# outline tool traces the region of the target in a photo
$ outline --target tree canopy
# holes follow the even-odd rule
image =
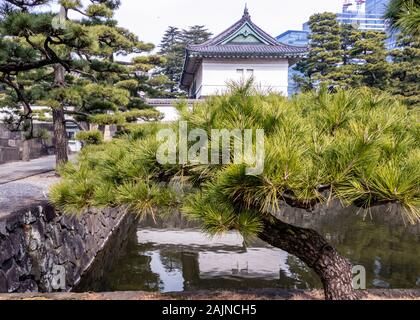
[[[332,88],[351,88],[365,86],[384,90],[388,87],[391,66],[387,59],[388,54],[384,44],[388,36],[383,32],[366,30],[360,30],[350,24],[338,24],[335,14],[329,13],[312,15],[308,23],[311,29],[309,51],[306,57],[298,63],[295,69],[303,74],[294,77],[301,89],[306,90],[317,88],[321,83]]]
[[[389,53],[393,60],[392,69],[392,73],[390,91],[395,94],[400,96],[409,106],[418,106],[420,103],[420,38],[420,1],[416,0],[391,0],[384,17],[389,21],[392,30],[396,35],[397,40],[396,47]]]
[[[389,22],[391,26],[394,30],[399,30],[404,33],[413,35],[420,36],[420,0],[391,0],[388,5],[385,17]]]
[[[401,28],[401,32],[392,35],[396,40],[394,48],[387,47],[390,43],[389,35],[384,32],[368,30],[360,30],[349,24],[343,24],[339,25],[334,14],[326,13],[313,15],[310,20],[310,27],[312,31],[310,38],[309,52],[305,58],[298,62],[295,69],[301,73],[294,77],[301,90],[310,90],[326,84],[330,90],[354,88],[366,86],[373,88],[390,92],[397,95],[409,106],[419,106],[419,91],[418,70],[420,66],[420,52],[418,48],[419,36],[414,29]],[[396,30],[399,25],[396,17],[391,22]],[[390,17],[393,9],[394,4],[391,4],[388,14]]]
[[[74,121],[82,128],[86,128],[86,123],[111,124],[141,118],[159,119],[159,113],[150,111],[141,98],[140,93],[151,96],[159,95],[169,81],[164,75],[151,76],[149,72],[166,61],[161,56],[148,54],[154,48],[153,44],[142,42],[130,31],[119,26],[113,18],[114,11],[120,6],[120,1],[110,1],[94,0],[87,4],[76,0],[60,1],[60,12],[54,12],[44,5],[50,5],[53,1],[23,0],[25,1],[8,0],[3,2],[0,26],[0,82],[6,86],[5,97],[0,103],[11,116],[6,120],[16,129],[31,132],[32,120],[38,119],[39,113],[33,112],[32,106],[37,105],[44,106],[51,111],[42,113],[43,121],[48,113],[54,122],[57,157],[66,162],[65,121]],[[136,56],[130,61],[118,61],[118,58],[131,54]]]
[[[185,29],[180,30],[178,27],[169,26],[164,35],[159,46],[160,48],[159,53],[165,57],[166,61],[160,70],[161,73],[168,77],[171,81],[170,91],[176,96],[180,95],[179,88],[179,83],[181,78],[185,56],[185,48],[190,44],[199,44],[209,40],[212,34],[202,25],[195,25]]]
[[[187,121],[190,128],[200,128],[207,131],[211,128],[240,129],[264,129],[266,138],[264,173],[259,176],[244,176],[244,165],[197,165],[193,163],[186,165],[160,165],[156,159],[157,146],[156,132],[168,126],[163,124],[134,126],[129,135],[112,142],[84,150],[77,165],[69,164],[65,170],[65,180],[53,189],[52,200],[66,212],[79,212],[87,206],[96,205],[123,204],[116,198],[119,187],[152,184],[170,180],[180,174],[186,176],[193,185],[208,190],[198,197],[205,197],[205,201],[194,201],[207,206],[226,191],[227,198],[222,202],[214,201],[214,205],[232,203],[239,199],[244,210],[258,204],[258,211],[265,212],[279,207],[282,202],[306,208],[335,196],[348,204],[355,204],[365,208],[378,203],[397,202],[406,208],[406,218],[411,222],[419,221],[419,169],[418,162],[420,154],[418,135],[420,128],[416,119],[416,112],[409,110],[396,99],[386,94],[375,93],[366,88],[357,90],[340,91],[335,94],[328,94],[324,88],[318,93],[308,93],[299,95],[290,101],[278,95],[263,96],[246,91],[213,98],[197,105],[192,112],[181,107],[183,120]],[[206,220],[210,229],[222,231],[231,228],[230,224],[211,225],[218,220]],[[96,191],[106,185],[111,198],[98,199]],[[247,233],[246,225],[237,224],[238,228]],[[229,220],[229,209],[221,221]],[[205,215],[206,210],[196,210],[197,214]],[[92,182],[88,185],[84,184],[87,180]],[[75,197],[83,201],[75,202]],[[132,199],[138,203],[142,199]],[[328,197],[323,193],[328,190]],[[239,221],[234,219],[233,224]]]
[[[189,130],[203,129],[213,141],[212,129],[240,130],[249,129],[263,129],[265,136],[265,157],[262,174],[248,175],[246,163],[233,163],[234,159],[218,164],[202,164],[192,161],[182,164],[163,164],[158,161],[157,155],[162,143],[156,137],[160,129],[172,129],[175,133],[174,143],[180,152],[178,125],[149,124],[133,127],[127,135],[110,143],[92,146],[83,151],[77,164],[69,164],[62,169],[63,180],[51,189],[50,199],[59,209],[71,214],[80,213],[90,206],[126,206],[129,210],[142,216],[147,214],[156,215],[178,208],[191,219],[200,221],[203,230],[211,234],[217,234],[236,229],[246,238],[255,236],[296,256],[316,271],[323,283],[326,299],[346,299],[358,297],[351,286],[351,265],[315,231],[286,224],[275,214],[291,206],[309,210],[321,204],[326,205],[337,198],[345,205],[357,205],[364,211],[377,204],[395,203],[403,206],[404,220],[413,224],[420,222],[420,168],[419,127],[415,110],[409,110],[395,98],[383,93],[376,93],[367,88],[352,90],[340,90],[330,95],[327,89],[298,95],[291,100],[274,94],[266,96],[257,94],[249,83],[237,88],[230,94],[210,98],[191,109],[184,105],[178,106],[183,119],[188,125]],[[227,140],[234,144],[235,136]],[[190,141],[188,147],[198,142]]]

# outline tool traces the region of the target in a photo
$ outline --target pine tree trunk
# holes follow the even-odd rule
[[[354,300],[358,298],[356,291],[353,289],[352,282],[353,277],[351,269],[351,265],[347,259],[343,257],[319,234],[313,230],[302,228],[287,224],[274,217],[271,218],[265,218],[263,231],[260,233],[259,238],[273,246],[284,250],[300,259],[316,272],[322,282],[324,287],[325,299],[330,300]]]
[[[67,152],[68,146],[67,135],[65,123],[65,118],[64,109],[61,105],[60,107],[53,108],[52,113],[53,117],[53,121],[55,144],[56,166],[62,165],[68,161],[68,156]],[[65,85],[65,70],[62,65],[56,64],[54,67],[54,87],[61,87]]]
[[[22,143],[22,161],[30,161],[30,141],[27,139],[25,137]]]
[[[64,110],[61,106],[60,108],[54,108],[52,112],[53,116],[53,122],[54,134],[55,146],[56,164],[57,168],[60,165],[65,164],[68,160],[67,147],[68,149],[67,134],[65,124]]]

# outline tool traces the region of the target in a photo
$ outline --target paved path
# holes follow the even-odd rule
[[[28,162],[23,161],[13,162],[8,163],[0,165],[0,185],[35,175],[52,171],[55,169],[55,156],[53,155],[32,160]]]
[[[14,211],[30,206],[39,201],[47,199],[48,190],[51,185],[59,181],[59,177],[56,176],[54,172],[47,173],[36,175],[30,177],[0,185],[0,217],[7,215]]]
[[[55,174],[55,156],[48,156],[26,162],[20,161],[0,165],[0,217],[8,214],[12,211],[22,208],[32,204],[37,201],[47,199],[47,193],[50,186],[60,180]],[[71,155],[70,160],[75,159],[75,155]]]

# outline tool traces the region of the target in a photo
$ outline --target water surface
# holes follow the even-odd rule
[[[128,244],[112,266],[90,290],[97,291],[146,291],[175,292],[201,290],[276,288],[299,289],[320,288],[321,284],[316,275],[298,259],[257,239],[245,245],[241,236],[233,232],[220,237],[210,238],[192,225],[174,216],[170,221],[161,222],[157,225],[151,221],[141,222],[136,231],[130,236]],[[383,207],[372,211],[372,217],[364,219],[357,208],[337,210],[322,210],[316,213],[310,213],[300,210],[288,210],[282,219],[294,224],[315,229],[326,237],[338,250],[355,264],[364,265],[367,273],[367,287],[372,288],[420,288],[420,226],[405,226],[397,209]]]

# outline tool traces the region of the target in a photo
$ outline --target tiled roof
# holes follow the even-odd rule
[[[188,88],[191,84],[196,70],[199,65],[202,58],[262,58],[266,59],[289,58],[296,58],[302,56],[307,52],[308,48],[304,46],[295,46],[281,43],[253,23],[246,7],[242,18],[230,27],[215,37],[201,44],[195,45],[189,45],[186,49],[186,54],[183,72],[181,79],[181,87]],[[238,36],[243,36],[243,43],[241,39],[237,40]],[[250,41],[248,40],[250,35],[252,36]]]
[[[244,14],[241,19],[217,36],[202,44],[196,45],[191,45],[187,47],[187,53],[191,55],[201,56],[202,54],[209,55],[216,54],[235,55],[278,55],[299,54],[307,52],[307,47],[295,46],[280,43],[274,38],[253,23],[247,9],[245,8]],[[258,36],[264,43],[225,44],[229,39],[233,35],[242,28],[246,23],[255,31]]]
[[[188,52],[190,56],[223,55],[239,55],[237,56],[248,55],[256,56],[260,55],[264,56],[269,55],[277,56],[278,55],[286,55],[301,54],[307,51],[306,47],[294,46],[278,43],[278,45],[252,44],[242,44],[210,45],[192,46],[188,48]]]

